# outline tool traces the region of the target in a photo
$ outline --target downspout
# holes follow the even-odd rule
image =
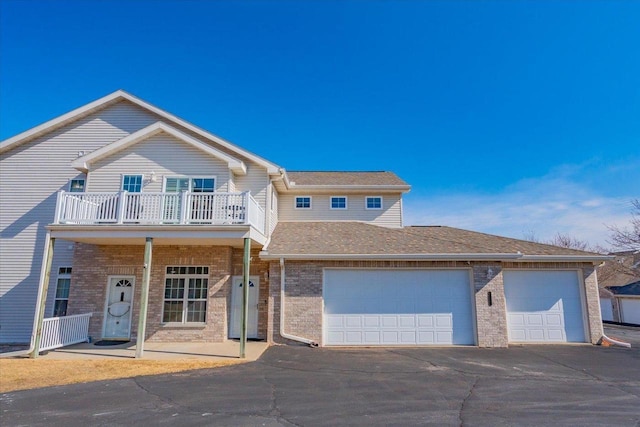
[[[281,283],[280,290],[280,334],[283,338],[304,343],[312,347],[318,347],[318,343],[306,338],[296,336],[286,333],[284,328],[285,322],[285,265],[284,258],[280,258],[280,279]]]
[[[41,271],[36,302],[33,324],[29,348],[26,350],[13,351],[13,352],[0,353],[0,358],[11,357],[16,357],[26,355],[31,353],[34,351],[35,347],[39,318],[40,308],[43,302],[44,295],[44,279],[46,275],[47,261],[47,256],[51,242],[50,232],[47,231],[46,235],[42,261]]]

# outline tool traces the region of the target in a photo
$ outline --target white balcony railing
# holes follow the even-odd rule
[[[87,341],[89,340],[88,334],[89,320],[92,313],[83,314],[60,317],[47,318],[43,320],[42,336],[39,351],[45,351]]]
[[[228,224],[251,225],[263,233],[265,224],[265,211],[248,192],[238,193],[194,193],[190,192],[172,193],[129,193],[124,191],[117,193],[70,193],[59,191],[54,224],[82,224],[87,225],[110,224],[198,224],[221,225]]]

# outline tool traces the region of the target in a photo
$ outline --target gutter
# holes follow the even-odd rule
[[[605,261],[615,259],[615,256],[605,255],[522,255],[521,261],[533,261],[566,262],[586,262],[601,263]]]
[[[275,260],[285,258],[293,260],[405,260],[409,261],[418,260],[459,260],[463,261],[484,260],[503,260],[520,259],[524,255],[516,253],[473,254],[469,253],[463,254],[275,254],[271,255],[266,251],[261,251],[260,258],[267,260]]]
[[[283,257],[292,260],[380,260],[407,261],[414,261],[418,260],[425,261],[499,261],[512,260],[526,262],[586,262],[599,263],[605,260],[610,260],[615,258],[611,256],[597,255],[525,255],[519,252],[515,253],[445,253],[427,254],[423,253],[409,254],[302,254],[298,253],[288,254],[269,254],[269,252],[263,250],[260,254],[261,258],[267,260],[277,260]]]
[[[318,347],[318,343],[317,343],[312,340],[305,338],[293,335],[286,333],[284,328],[285,322],[285,260],[281,256],[280,261],[280,318],[280,334],[283,338],[304,343],[309,345],[312,347]]]

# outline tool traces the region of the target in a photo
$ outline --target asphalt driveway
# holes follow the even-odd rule
[[[0,402],[2,414],[0,421],[3,426],[26,425],[164,425],[286,426],[291,425],[327,426],[344,425],[525,425],[638,426],[640,422],[640,346],[629,349],[579,346],[530,346],[505,349],[452,348],[376,349],[313,349],[306,347],[271,347],[258,362],[218,369],[48,388],[3,394]],[[634,340],[640,337],[640,330],[624,330]]]

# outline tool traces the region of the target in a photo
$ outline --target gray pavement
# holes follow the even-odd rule
[[[238,426],[433,425],[498,426],[518,425],[527,426],[553,425],[562,426],[640,426],[640,345],[630,349],[577,345],[560,346],[513,346],[507,349],[449,348],[323,349],[289,346],[272,347],[256,362],[224,368],[48,388],[3,394],[0,398],[2,426],[29,425],[205,425]],[[640,341],[640,329],[623,329],[632,339]],[[614,328],[606,334],[621,336],[620,329]]]

